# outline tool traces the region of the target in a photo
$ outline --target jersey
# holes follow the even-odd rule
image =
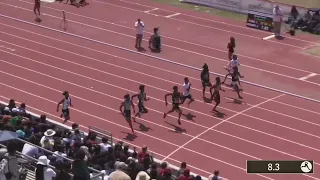
[[[145,100],[146,96],[146,93],[142,92],[141,91],[138,95],[138,102],[140,105],[144,105]]]
[[[191,85],[188,81],[188,83],[184,83],[183,85],[184,89],[183,95],[186,96],[190,95],[190,89]]]
[[[175,92],[177,93],[173,93],[172,98],[172,103],[175,104],[179,104],[181,99],[181,95],[180,92]]]
[[[131,110],[132,102],[131,100],[125,100],[124,103],[123,107],[124,105],[124,110],[126,111],[130,111]]]
[[[62,109],[64,110],[68,109],[71,104],[71,100],[68,96],[67,100],[65,97],[64,99]]]
[[[221,84],[215,84],[214,87],[214,91],[215,93],[219,93],[219,92],[221,89]]]
[[[210,81],[209,76],[209,72],[202,71],[201,74],[201,80],[204,82],[209,82]]]

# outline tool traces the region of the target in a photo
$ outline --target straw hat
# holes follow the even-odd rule
[[[49,129],[43,134],[46,136],[50,137],[55,135],[56,133],[54,130],[50,129]]]
[[[135,180],[150,180],[150,176],[145,172],[144,171],[140,171],[137,175]]]
[[[50,160],[46,157],[48,156],[40,156],[38,159],[37,165],[38,164],[40,164],[46,166],[50,163]]]

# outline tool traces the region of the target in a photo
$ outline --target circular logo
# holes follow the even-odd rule
[[[302,162],[300,166],[301,170],[303,173],[307,173],[311,172],[313,167],[312,168],[312,163],[308,161],[303,161],[305,162]]]

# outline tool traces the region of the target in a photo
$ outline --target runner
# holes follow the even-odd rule
[[[188,107],[194,100],[191,94],[190,93],[191,83],[190,83],[188,78],[186,76],[184,79],[184,85],[183,83],[184,90],[181,104],[183,104],[187,98],[188,99],[190,100],[188,103]]]
[[[142,113],[148,113],[148,110],[145,108],[144,103],[144,102],[149,100],[149,98],[147,98],[145,91],[145,87],[144,85],[140,85],[139,87],[140,93],[138,94],[133,95],[131,98],[132,102],[134,97],[138,97],[138,104],[139,112],[134,116],[137,117],[137,115],[140,119]]]
[[[230,37],[230,41],[227,46],[228,50],[228,60],[231,60],[234,53],[234,49],[236,45],[235,42],[235,38],[234,37]]]
[[[121,104],[119,108],[120,110],[120,112],[123,116],[124,114],[125,119],[128,123],[132,131],[133,134],[134,132],[131,119],[131,106],[132,108],[134,113],[135,113],[135,109],[134,104],[133,104],[129,94],[127,94],[124,96],[124,100]],[[122,112],[122,108],[124,109]],[[134,122],[136,122],[135,120],[134,118]]]
[[[206,63],[203,65],[203,69],[201,73],[201,78],[203,89],[203,97],[205,97],[205,93],[206,87],[210,87],[210,89],[212,85],[210,81],[210,76],[208,67]]]
[[[216,81],[215,85],[213,85],[210,89],[211,94],[211,98],[213,101],[213,98],[216,103],[212,111],[217,111],[216,109],[217,107],[220,103],[220,89],[221,91],[225,91],[223,88],[222,90],[220,77],[216,77]]]
[[[224,84],[228,76],[232,76],[233,72],[236,67],[237,70],[239,65],[240,67],[240,65],[237,55],[233,54],[235,55],[232,55],[232,59],[227,65],[225,68],[228,72],[228,73],[225,77],[224,81],[221,83]],[[241,76],[239,72],[240,78],[242,78],[245,76]],[[240,79],[239,81],[239,86],[240,84]]]
[[[73,107],[71,102],[71,98],[69,97],[69,93],[68,91],[64,91],[63,94],[64,98],[58,103],[57,108],[57,112],[59,112],[59,107],[62,103],[62,112],[60,116],[61,118],[64,117],[64,119],[65,119],[63,123],[67,122],[70,118],[70,115],[69,106],[72,107]]]
[[[237,68],[235,68],[232,75],[232,85],[233,89],[237,92],[239,98],[242,99],[242,97],[240,95],[240,89],[237,83],[241,82],[239,81],[239,77],[240,75]]]
[[[179,113],[178,118],[178,124],[181,125],[180,118],[181,118],[182,112],[179,106],[181,103],[181,99],[182,97],[180,92],[178,92],[178,86],[174,86],[173,89],[173,93],[169,93],[165,95],[165,103],[166,107],[168,105],[167,101],[167,97],[170,96],[172,96],[172,109],[170,110],[166,113],[165,112],[163,118],[166,118],[167,114],[169,114],[175,111],[177,111]]]
[[[41,6],[40,0],[35,0],[34,9],[34,11],[33,9],[35,16],[36,14],[36,21],[41,21],[40,16],[40,4]]]

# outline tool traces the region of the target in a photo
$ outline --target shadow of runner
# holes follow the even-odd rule
[[[245,101],[231,97],[224,97],[227,99],[232,101],[230,102],[226,102],[228,103],[241,104],[247,104]]]
[[[165,123],[175,128],[173,129],[175,130],[169,130],[169,132],[180,133],[184,133],[182,132],[186,133],[187,132],[186,129],[184,129],[178,126],[173,124],[166,121],[164,121]]]
[[[134,134],[126,132],[121,131],[121,133],[127,134],[125,135],[127,136],[123,138],[124,140],[133,141],[138,137]]]
[[[194,122],[196,121],[192,118],[195,118],[196,116],[190,113],[186,114],[183,114],[181,115],[185,117],[185,119],[190,120]]]
[[[139,125],[139,130],[143,132],[147,132],[151,130],[152,131],[154,130],[152,129],[151,128],[146,126],[143,124],[139,122],[134,122]]]

